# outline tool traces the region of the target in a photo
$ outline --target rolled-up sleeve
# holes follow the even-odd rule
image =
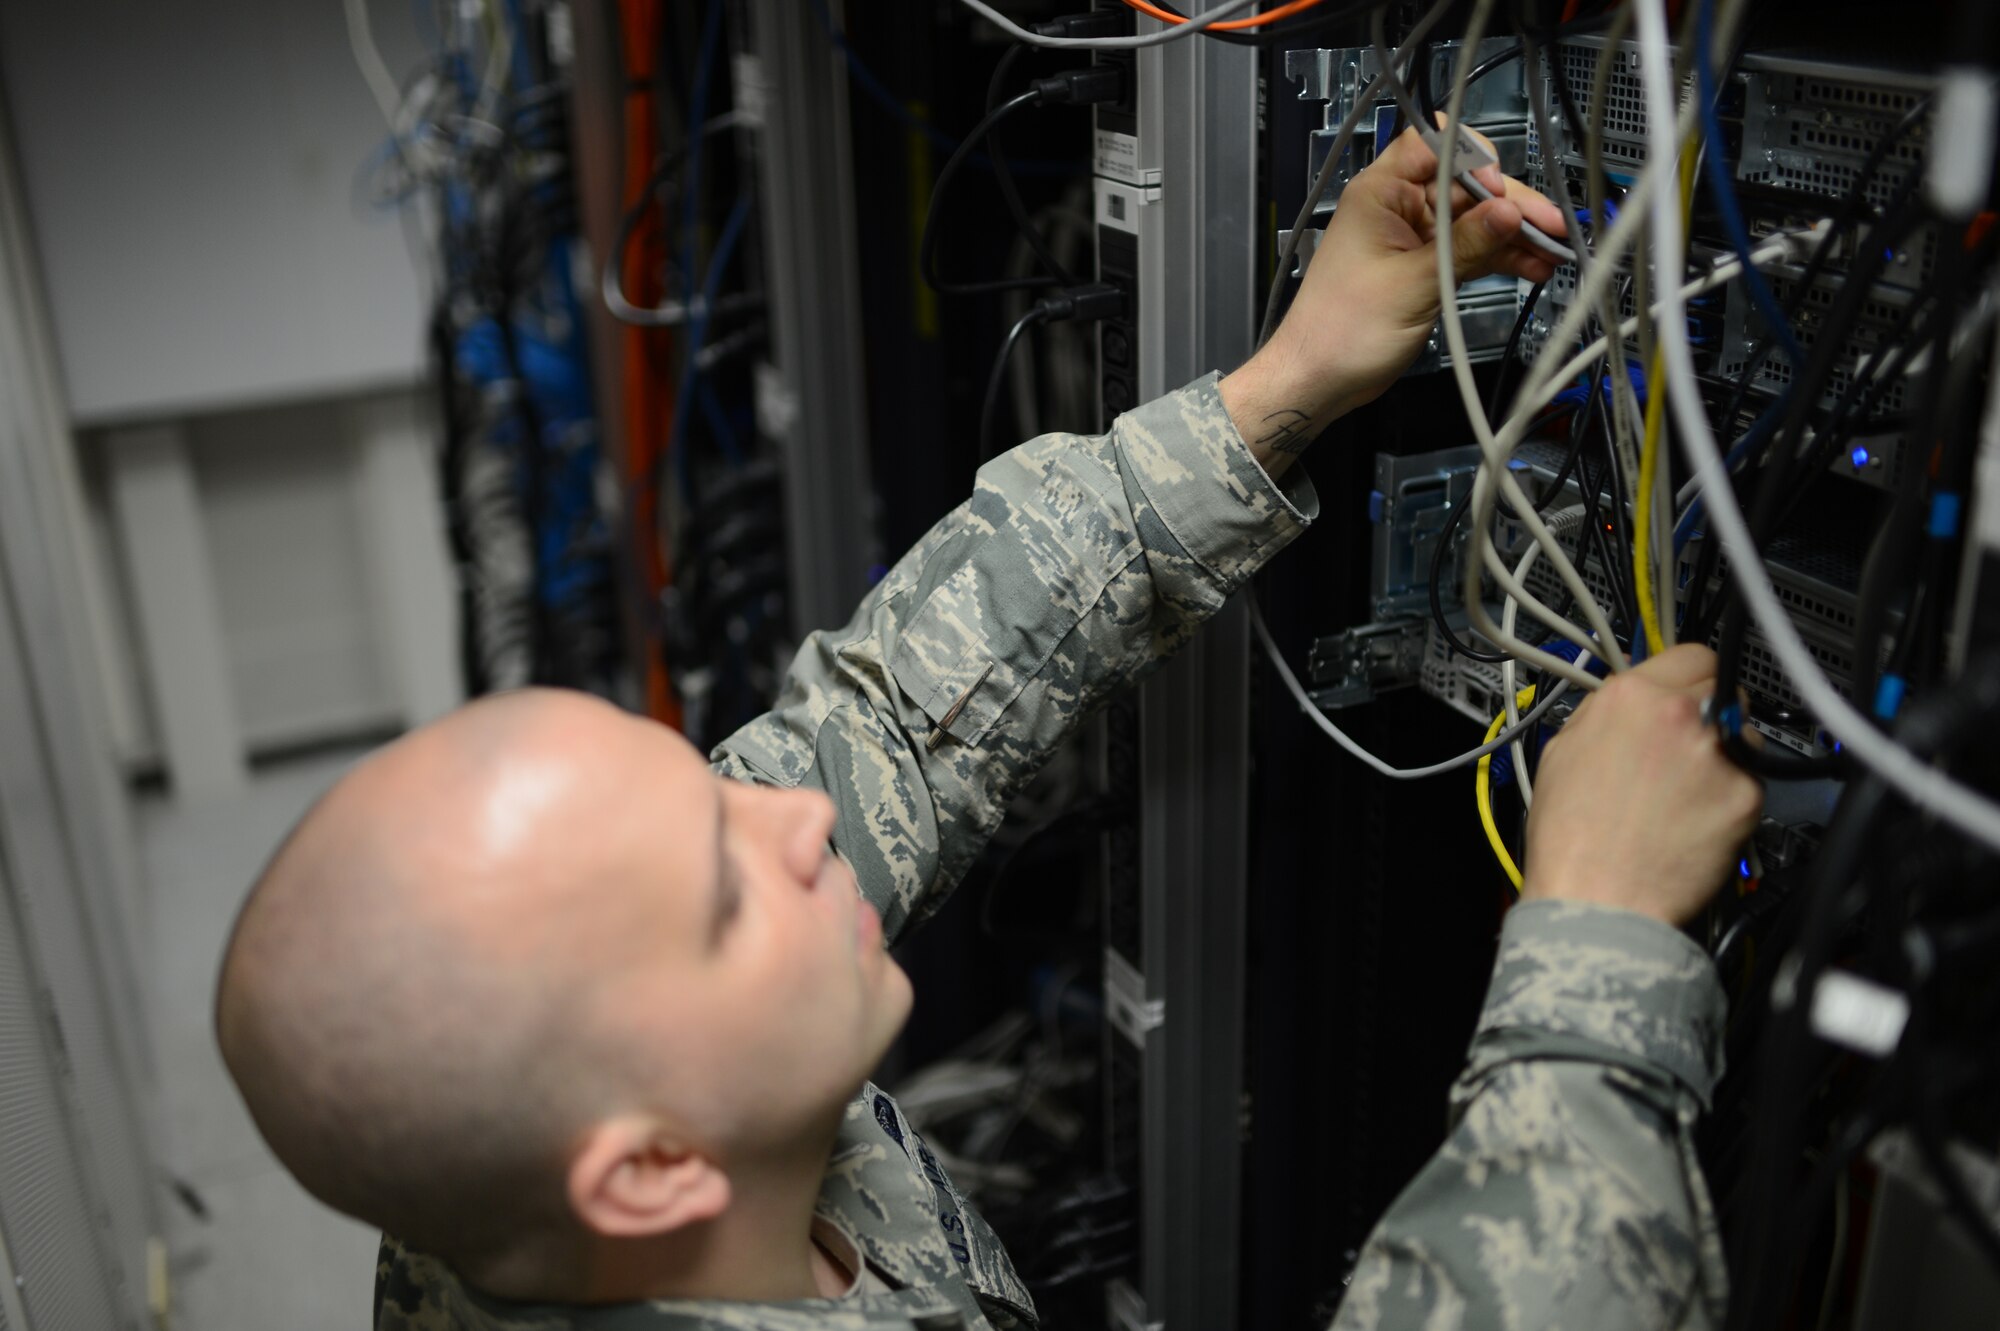
[[[1451,1135],[1390,1209],[1366,1244],[1334,1326],[1341,1331],[1400,1328],[1537,1328],[1545,1331],[1716,1326],[1726,1301],[1726,1278],[1714,1212],[1694,1155],[1692,1129],[1721,1074],[1725,999],[1709,957],[1671,926],[1629,912],[1573,903],[1529,902],[1510,912],[1467,1066],[1451,1093]]]
[[[1119,416],[1104,436],[1050,434],[1028,442],[981,468],[973,496],[943,519],[882,578],[844,628],[813,633],[803,642],[775,707],[719,745],[711,759],[723,775],[823,790],[838,806],[835,845],[850,862],[891,938],[934,911],[980,853],[1014,795],[1076,725],[1112,694],[1162,662],[1317,513],[1317,499],[1301,468],[1275,484],[1251,455],[1222,406],[1215,375]]]

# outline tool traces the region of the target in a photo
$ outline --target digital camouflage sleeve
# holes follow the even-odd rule
[[[1716,1327],[1722,1322],[1727,1282],[1714,1215],[1693,1151],[1692,1130],[1720,1075],[1725,999],[1709,957],[1673,927],[1631,912],[1573,903],[1526,902],[1508,913],[1492,981],[1465,1069],[1452,1091],[1450,1138],[1391,1207],[1366,1244],[1334,1324],[1335,1331],[1472,1331],[1613,1331]]]
[[[1168,657],[1317,512],[1317,499],[1299,467],[1274,484],[1239,439],[1211,375],[1121,416],[1104,436],[1045,435],[982,467],[973,497],[938,523],[871,591],[847,626],[807,637],[774,709],[737,732],[711,755],[724,774],[823,790],[839,808],[834,845],[850,861],[890,940],[934,912],[982,851],[1011,799],[1088,713]]]

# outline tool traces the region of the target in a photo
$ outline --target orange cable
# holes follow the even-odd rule
[[[672,414],[674,389],[666,364],[673,344],[671,330],[628,326],[622,335],[622,374],[627,434],[626,463],[630,540],[642,590],[651,611],[672,576],[671,564],[657,536],[658,480],[664,469],[665,424]],[[662,19],[661,0],[620,0],[621,67],[625,77],[625,163],[621,206],[628,210],[642,202],[660,148],[652,92]],[[655,206],[636,231],[622,260],[625,289],[642,305],[656,304],[663,293],[659,273],[666,257],[663,223]],[[676,730],[682,726],[682,710],[668,674],[664,654],[657,642],[648,642],[646,658],[646,712]]]
[[[1203,31],[1234,31],[1257,28],[1320,5],[1324,0],[1289,0],[1275,9],[1249,17],[1220,21],[1207,26]],[[1144,0],[1124,0],[1128,6],[1169,24],[1179,25],[1188,21],[1185,17],[1162,9]]]

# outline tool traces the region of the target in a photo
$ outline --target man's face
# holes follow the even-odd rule
[[[879,915],[860,896],[853,871],[829,846],[835,809],[819,792],[761,787],[717,778],[683,737],[635,720],[623,797],[640,804],[630,878],[617,874],[611,886],[629,899],[610,916],[631,932],[614,948],[625,964],[597,990],[597,1017],[666,1061],[658,1080],[672,1107],[724,1141],[749,1146],[782,1142],[854,1094],[906,1020],[912,999],[908,979],[884,949]]]

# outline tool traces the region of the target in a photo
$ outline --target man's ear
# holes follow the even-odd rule
[[[641,1238],[661,1235],[717,1217],[727,1208],[731,1198],[730,1182],[719,1166],[657,1120],[643,1115],[628,1115],[594,1124],[570,1162],[566,1186],[572,1209],[587,1228],[609,1238]]]

